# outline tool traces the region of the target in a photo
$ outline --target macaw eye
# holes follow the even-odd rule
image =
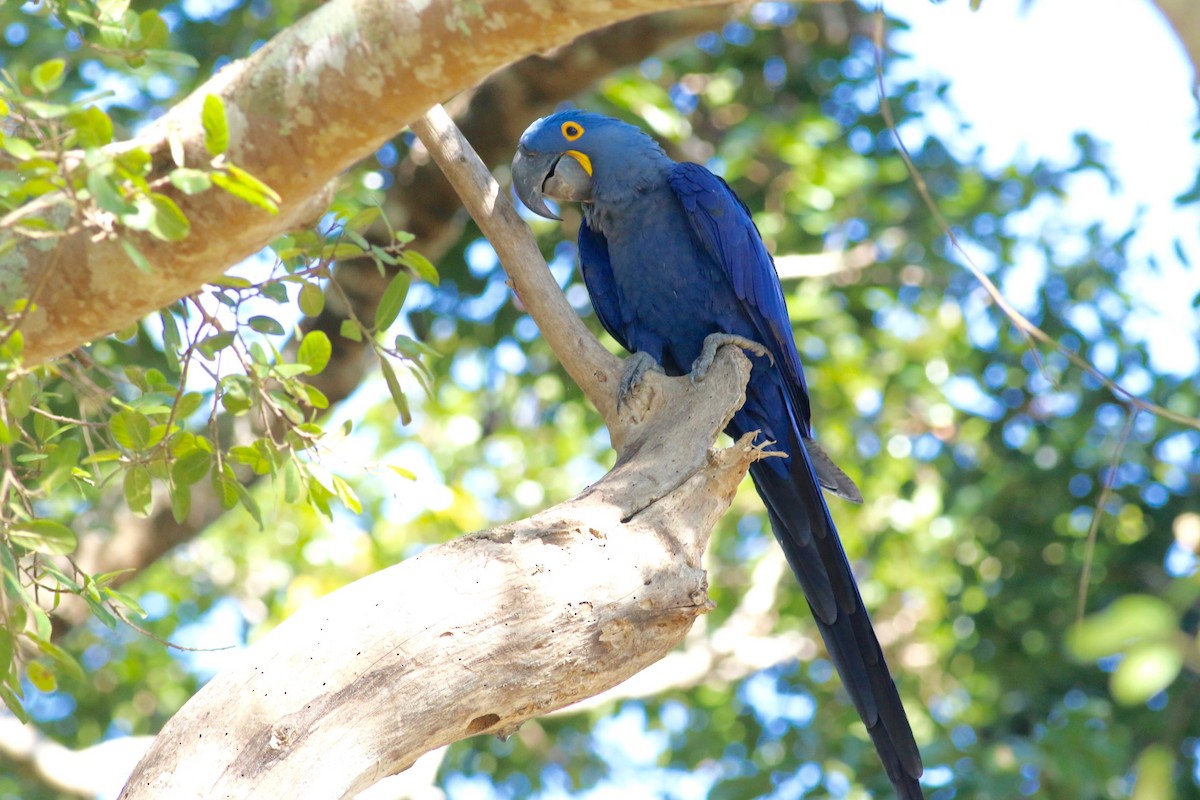
[[[563,136],[569,141],[575,141],[581,137],[584,132],[584,128],[576,122],[569,121],[562,124],[561,129]]]

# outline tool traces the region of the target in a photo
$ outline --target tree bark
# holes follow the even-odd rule
[[[711,528],[724,513],[757,450],[746,441],[711,455],[705,447],[676,447],[712,439],[739,405],[750,365],[741,354],[726,347],[709,377],[696,388],[686,379],[649,378],[653,389],[643,424],[648,432],[610,474],[578,497],[527,520],[458,539],[354,583],[307,606],[246,651],[242,664],[218,675],[169,721],[127,784],[122,798],[345,797],[405,768],[430,749],[479,733],[511,734],[524,721],[603,691],[664,656],[682,640],[696,617],[708,609],[706,576],[699,563]]]
[[[455,101],[458,121],[469,140],[485,145],[478,150],[490,168],[511,158],[516,139],[528,123],[611,71],[637,62],[675,41],[720,26],[732,15],[730,6],[717,6],[668,11],[630,20],[587,35],[547,56],[532,55],[488,77],[480,86]],[[122,585],[178,545],[195,537],[225,512],[207,481],[193,486],[190,514],[184,521],[176,521],[168,503],[156,502],[156,511],[147,519],[117,511],[112,528],[84,530],[74,561],[88,574],[122,571],[111,585]],[[434,163],[416,164],[407,159],[396,167],[396,178],[385,202],[385,212],[395,227],[417,235],[413,246],[436,262],[461,233],[461,201]],[[341,322],[349,317],[332,292],[321,316],[303,321],[303,330],[322,329],[334,345],[334,355],[327,369],[308,379],[330,400],[331,408],[350,394],[374,366],[367,342],[355,342],[340,336]],[[376,265],[353,261],[335,266],[335,277],[360,319],[371,319],[391,275],[381,275]],[[73,595],[62,596],[52,612],[57,637],[91,617],[87,604]],[[116,508],[124,503],[118,486]]]
[[[1178,37],[1193,67],[1193,87],[1200,87],[1200,6],[1193,0],[1155,0],[1155,4],[1167,19]]]
[[[431,105],[475,84],[496,69],[524,55],[557,47],[594,28],[666,8],[710,3],[681,0],[616,0],[572,6],[570,14],[542,0],[493,0],[486,4],[466,4],[451,0],[333,0],[278,35],[251,56],[226,67],[136,139],[112,148],[144,147],[161,174],[171,163],[169,134],[180,139],[189,164],[205,162],[200,109],[208,93],[223,98],[229,122],[229,158],[269,184],[282,198],[277,216],[252,207],[218,190],[175,198],[191,223],[191,234],[182,242],[166,243],[141,235],[132,238],[154,268],[152,275],[141,274],[116,241],[90,242],[88,230],[65,238],[47,249],[45,241],[23,242],[0,259],[1,303],[32,297],[37,308],[22,321],[26,364],[35,364],[61,354],[193,292],[282,233],[313,220],[323,211],[322,192],[343,170],[370,153]]]
[[[682,641],[695,618],[709,609],[706,576],[700,564],[711,528],[724,513],[751,463],[762,455],[749,435],[719,453],[709,448],[743,401],[750,363],[736,348],[723,348],[704,382],[649,374],[631,402],[618,407],[613,398],[621,366],[574,316],[508,198],[438,106],[415,127],[495,247],[517,291],[564,365],[604,416],[620,455],[611,473],[574,499],[520,522],[459,539],[344,587],[307,606],[249,649],[238,666],[219,674],[169,721],[128,782],[121,797],[347,797],[409,766],[423,753],[465,737],[485,733],[510,734],[524,721],[609,689],[662,657]]]

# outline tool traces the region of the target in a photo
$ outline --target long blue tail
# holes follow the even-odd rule
[[[924,800],[918,780],[923,770],[920,755],[900,698],[868,616],[847,559],[804,446],[793,433],[786,449],[792,456],[785,465],[782,459],[773,458],[755,463],[750,469],[751,477],[768,510],[772,528],[804,592],[832,660],[869,733],[889,777],[901,800]]]

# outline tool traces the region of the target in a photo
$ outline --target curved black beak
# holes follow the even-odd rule
[[[544,202],[547,197],[555,200],[577,202],[590,201],[592,194],[592,181],[590,173],[578,159],[570,154],[531,152],[519,145],[512,166],[512,178],[515,191],[524,204],[537,215],[552,219],[562,219]]]

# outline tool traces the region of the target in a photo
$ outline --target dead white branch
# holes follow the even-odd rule
[[[207,163],[200,112],[207,94],[222,98],[229,121],[229,158],[267,183],[282,196],[279,215],[268,214],[216,189],[192,196],[170,193],[190,220],[191,233],[183,242],[169,243],[128,233],[155,269],[148,275],[137,270],[116,240],[91,242],[89,230],[58,240],[23,241],[0,258],[0,305],[33,296],[38,309],[23,321],[26,363],[36,364],[124,326],[198,289],[284,232],[317,220],[328,202],[327,187],[346,169],[375,150],[433,104],[473,86],[499,67],[522,57],[564,45],[585,32],[638,15],[682,6],[712,4],[686,0],[626,0],[573,4],[567,14],[560,5],[539,0],[492,0],[485,5],[446,0],[332,0],[280,33],[252,55],[228,65],[136,139],[111,146],[116,151],[140,145],[152,156],[156,179],[173,167],[170,138],[179,141],[189,165]]]
[[[704,383],[649,375],[633,407],[617,410],[611,396],[620,367],[571,313],[511,204],[443,114],[433,112],[416,128],[490,235],[523,300],[566,366],[605,413],[621,456],[611,473],[576,498],[523,521],[459,539],[351,584],[304,608],[249,649],[238,666],[221,673],[169,721],[125,787],[123,798],[347,797],[411,765],[423,753],[470,735],[512,732],[524,721],[604,691],[660,659],[683,640],[696,617],[710,608],[701,560],[712,526],[724,514],[750,463],[761,455],[747,438],[720,452],[709,448],[743,400],[750,364],[740,351],[725,347]]]

